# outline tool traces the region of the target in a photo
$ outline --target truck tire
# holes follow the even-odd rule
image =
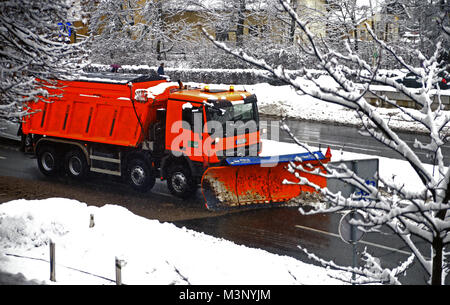
[[[57,153],[55,148],[47,145],[43,145],[38,149],[37,154],[37,158],[38,166],[40,170],[44,175],[49,176],[54,176],[59,173],[60,165],[60,158]]]
[[[64,165],[66,174],[70,177],[74,179],[80,180],[86,177],[88,170],[88,165],[85,157],[83,153],[78,149],[72,149],[67,152],[64,159]]]
[[[167,186],[170,192],[174,195],[181,198],[187,198],[193,195],[195,190],[195,185],[194,180],[189,169],[184,166],[179,164],[175,164],[170,166],[168,170]]]
[[[141,192],[145,192],[151,190],[155,184],[156,178],[150,166],[144,160],[140,159],[133,159],[129,162],[128,162],[126,174],[127,174],[126,178],[133,189]]]

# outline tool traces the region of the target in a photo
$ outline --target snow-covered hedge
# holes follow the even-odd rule
[[[273,85],[283,85],[283,83],[275,80],[266,72],[262,70],[252,69],[201,69],[175,68],[165,67],[165,73],[174,81],[180,80],[183,82],[196,82],[222,84],[243,84],[247,85],[261,83],[269,83]],[[155,73],[157,67],[145,65],[123,65],[118,71],[118,73],[127,73],[144,74]],[[93,64],[84,70],[87,72],[106,72],[112,70],[109,65]],[[300,75],[300,71],[293,70],[287,72],[295,77]]]

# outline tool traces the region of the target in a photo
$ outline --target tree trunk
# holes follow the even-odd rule
[[[157,3],[157,16],[156,21],[158,25],[160,33],[158,33],[158,37],[161,37],[162,33],[164,29],[163,11],[162,7],[162,3],[163,2],[159,1]],[[160,60],[161,60],[162,57],[161,56],[162,42],[160,38],[158,38],[156,46],[157,59]]]
[[[157,56],[157,60],[161,60],[162,59],[161,54],[161,42],[159,39],[156,44],[156,50]]]
[[[245,0],[240,0],[238,14],[237,28],[236,35],[236,42],[237,46],[242,46],[243,40],[244,31],[245,15],[245,6],[246,8]]]
[[[289,41],[292,45],[295,41],[295,35],[296,23],[294,18],[291,18],[290,30],[289,35]],[[296,11],[297,9],[297,0],[291,0],[290,6]]]
[[[431,285],[442,285],[442,270],[443,248],[443,243],[441,237],[437,237],[433,240],[432,245],[433,252],[432,263]]]

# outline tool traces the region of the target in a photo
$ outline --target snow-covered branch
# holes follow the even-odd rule
[[[383,191],[373,186],[344,166],[324,166],[325,172],[318,170],[313,173],[329,179],[338,179],[367,194],[366,200],[352,196],[344,198],[340,192],[334,193],[309,181],[301,174],[307,172],[311,174],[310,169],[296,163],[290,163],[289,170],[296,176],[296,181],[286,181],[282,183],[307,185],[321,193],[330,203],[329,207],[306,212],[302,210],[305,214],[339,211],[353,209],[360,210],[366,218],[358,226],[367,231],[377,231],[384,225],[400,237],[413,254],[406,262],[391,270],[385,270],[370,254],[365,253],[368,265],[360,270],[342,269],[355,272],[368,278],[368,282],[375,279],[383,282],[398,283],[397,276],[405,271],[415,256],[430,277],[430,284],[442,284],[448,268],[448,262],[444,248],[449,241],[448,235],[450,224],[450,193],[448,187],[450,179],[450,170],[445,162],[442,148],[448,137],[444,131],[450,121],[450,114],[443,110],[440,101],[436,108],[434,95],[439,100],[440,91],[438,87],[439,77],[447,67],[440,59],[443,51],[441,43],[437,43],[425,53],[415,49],[409,50],[422,65],[417,67],[409,63],[389,44],[383,39],[379,38],[368,23],[366,27],[378,50],[404,68],[417,78],[422,87],[417,89],[409,88],[362,58],[347,42],[341,52],[334,49],[310,30],[308,22],[301,19],[294,8],[285,0],[279,0],[280,4],[295,23],[303,38],[302,49],[312,56],[317,68],[325,71],[335,81],[335,85],[324,85],[316,80],[304,69],[304,79],[296,79],[285,74],[283,66],[274,67],[262,59],[254,57],[241,49],[234,49],[222,42],[217,41],[204,29],[203,34],[219,48],[241,60],[268,71],[273,77],[290,85],[300,93],[310,96],[328,103],[334,103],[354,111],[360,119],[366,135],[370,136],[397,153],[406,160],[422,182],[421,189],[412,189],[408,184],[391,181],[382,181],[385,187]],[[416,141],[412,144],[406,142],[389,126],[389,122],[379,114],[379,108],[371,105],[363,98],[366,92],[374,92],[371,87],[374,83],[388,86],[410,98],[415,103],[417,110],[403,107],[383,96],[378,95],[379,99],[394,106],[412,121],[423,126],[428,134],[428,142]],[[418,156],[417,149],[432,155],[437,170],[432,172]],[[429,245],[434,255],[429,257],[430,248],[424,251],[416,246],[415,240],[419,240]],[[299,141],[291,134],[295,142]],[[327,265],[336,268],[334,264]]]
[[[0,39],[2,43],[0,47],[0,104],[5,105],[15,104],[15,109],[8,107],[0,109],[0,116],[23,115],[22,103],[28,101],[34,101],[47,94],[46,89],[37,83],[37,78],[46,81],[51,85],[51,79],[68,78],[81,69],[87,64],[86,57],[87,53],[84,49],[84,43],[69,43],[66,33],[62,33],[58,23],[67,21],[71,1],[62,1],[50,0],[40,1],[38,6],[34,0],[26,0],[22,1],[0,1]]]
[[[345,282],[356,284],[364,284],[381,283],[395,285],[399,285],[402,283],[398,280],[398,276],[404,273],[411,266],[414,261],[414,255],[410,255],[407,260],[398,266],[392,269],[384,268],[380,265],[380,260],[369,254],[366,248],[362,254],[365,265],[364,267],[345,267],[338,265],[334,262],[325,260],[318,257],[315,254],[309,253],[306,248],[298,247],[311,259],[316,261],[322,265],[328,268],[344,271],[348,274],[354,274],[358,276],[353,279],[349,276],[348,278],[340,277],[339,279]]]

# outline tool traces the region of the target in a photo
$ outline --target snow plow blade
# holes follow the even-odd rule
[[[303,192],[315,192],[314,189],[308,186],[293,184],[282,184],[283,180],[298,182],[297,178],[287,170],[289,162],[293,162],[296,164],[302,163],[305,169],[307,164],[311,164],[313,170],[319,168],[324,171],[323,167],[320,162],[324,164],[329,162],[331,157],[330,149],[328,149],[325,156],[319,151],[312,153],[303,153],[269,157],[234,157],[226,159],[228,166],[212,167],[208,168],[203,175],[201,185],[206,207],[211,210],[220,210],[231,208],[253,205],[267,205],[275,203],[282,203],[290,200],[298,196]],[[300,176],[307,178],[310,181],[322,187],[326,187],[327,183],[326,178],[313,174],[299,172]]]

